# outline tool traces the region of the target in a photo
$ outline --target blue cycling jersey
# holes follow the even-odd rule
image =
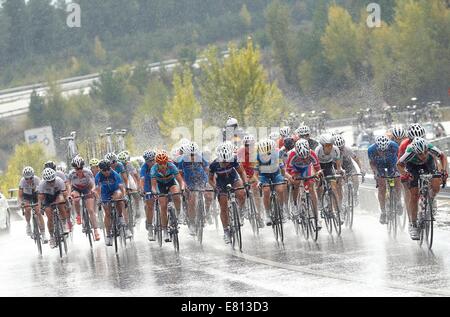
[[[388,147],[386,151],[381,151],[376,144],[371,145],[368,149],[369,160],[375,164],[379,170],[386,168],[390,170],[396,170],[396,166],[398,157],[398,151],[399,147],[396,142],[390,141]]]
[[[183,156],[179,157],[178,164],[178,168],[183,172],[183,176],[184,180],[189,188],[193,188],[197,185],[203,185],[207,183],[208,177],[204,169],[208,167],[208,162],[200,155],[196,155],[194,158],[194,162],[191,162],[191,156]]]
[[[284,164],[282,160],[280,159],[280,155],[279,151],[274,151],[269,155],[265,155],[257,154],[255,170],[256,170],[261,174],[275,174],[280,172],[280,169],[284,168]]]
[[[119,185],[124,183],[123,182],[119,174],[114,171],[112,169],[109,177],[104,176],[101,172],[98,173],[95,178],[95,182],[96,186],[100,186],[101,188],[102,200],[106,200],[103,198],[109,198],[109,196],[119,189]]]
[[[209,167],[210,173],[211,174],[216,174],[217,179],[218,178],[222,178],[237,177],[237,173],[238,174],[236,169],[240,166],[236,156],[235,156],[233,161],[222,165],[221,167],[221,164],[217,159],[213,161]]]
[[[124,166],[121,162],[117,162],[117,164],[115,168],[114,167],[114,171],[118,173],[120,175],[125,172],[125,168]]]
[[[168,183],[174,179],[179,173],[179,171],[175,164],[171,162],[169,162],[168,161],[166,170],[163,171],[160,166],[157,165],[159,164],[155,164],[151,169],[151,178],[155,178],[158,182],[163,183]]]
[[[151,192],[151,167],[149,167],[147,163],[144,163],[141,168],[140,173],[140,177],[143,178],[144,178],[144,191],[147,192]]]

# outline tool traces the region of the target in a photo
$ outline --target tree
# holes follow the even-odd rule
[[[4,11],[9,18],[10,23],[8,33],[9,33],[8,50],[8,61],[11,62],[26,57],[28,52],[29,32],[32,28],[28,23],[29,19],[28,12],[26,6],[25,0],[6,0],[2,5]]]
[[[247,8],[247,5],[244,3],[241,9],[240,14],[241,19],[243,23],[247,29],[251,29],[250,28],[252,24],[252,18],[250,13]]]
[[[29,108],[28,117],[33,127],[40,127],[46,124],[46,119],[45,117],[46,113],[46,109],[45,100],[43,97],[39,96],[35,90],[34,89],[30,97],[30,104]]]
[[[63,26],[57,22],[59,22],[56,13],[56,9],[51,4],[51,0],[30,0],[27,5],[30,18],[30,24],[33,26],[30,31],[30,38],[33,50],[37,54],[48,54],[53,53],[58,40],[58,30]]]
[[[0,179],[0,188],[3,193],[7,193],[9,189],[13,188],[17,188],[20,180],[22,176],[22,171],[25,166],[31,166],[35,171],[36,175],[40,176],[42,169],[44,163],[48,158],[41,144],[38,143],[34,144],[29,144],[23,143],[15,147],[14,154],[9,158],[5,175]]]
[[[162,120],[160,124],[161,133],[167,137],[171,135],[173,129],[180,127],[187,127],[193,134],[194,120],[201,117],[201,107],[195,96],[193,83],[192,82],[192,74],[189,68],[185,67],[182,72],[175,74],[173,80],[173,84],[174,90],[172,99],[167,102],[167,105],[162,116]]]
[[[106,52],[99,37],[97,36],[96,35],[95,40],[94,53],[97,60],[100,64],[104,63],[106,59]]]
[[[212,121],[223,124],[223,120],[228,114],[236,117],[243,126],[270,124],[277,120],[283,109],[281,105],[282,99],[282,95],[275,83],[268,83],[268,76],[261,63],[261,55],[259,49],[254,48],[252,40],[249,39],[246,47],[238,50],[235,45],[230,45],[229,49],[230,55],[223,61],[219,60],[216,48],[212,47],[204,54],[207,58],[208,62],[202,63],[201,67],[203,72],[202,78],[200,82],[200,91],[203,103],[208,106],[208,111],[212,116]]]

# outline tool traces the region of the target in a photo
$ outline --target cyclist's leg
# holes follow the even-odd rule
[[[178,183],[175,182],[175,180],[173,180],[166,185],[169,187],[169,191],[173,194],[180,193],[180,188],[178,184]],[[181,199],[180,195],[176,195],[174,196],[173,197],[173,201],[175,206],[177,217],[179,216],[181,209]]]
[[[81,221],[80,211],[80,194],[77,190],[73,190],[71,194],[73,200],[73,204],[75,207],[76,214],[77,216],[80,220]]]
[[[424,168],[424,166],[422,165],[416,165],[408,163],[406,167],[409,172],[413,177],[413,179],[409,182],[410,194],[411,221],[414,225],[415,224],[417,220],[418,207],[419,193],[418,183],[419,177],[419,170]]]
[[[111,222],[111,206],[108,204],[103,204],[104,214],[104,223],[107,235],[108,236],[110,236],[112,220]]]
[[[87,212],[88,210],[90,220],[94,229],[98,229],[98,223],[97,218],[94,207],[95,205],[94,199],[91,194],[91,196],[88,196],[85,201]]]
[[[66,205],[64,204],[59,204],[57,207],[59,211],[60,216],[63,223],[65,225],[70,218],[70,216],[66,208]],[[62,194],[58,194],[55,201],[57,203],[61,203],[65,202],[65,200]]]
[[[239,191],[238,189],[235,193],[236,200],[239,206],[239,208],[243,208],[243,207],[245,203],[246,196],[245,195],[245,190],[241,189]],[[242,180],[238,178],[238,179],[233,182],[233,187],[235,188],[244,186]]]
[[[152,225],[153,221],[154,206],[154,202],[153,197],[145,197],[145,201],[146,209],[145,207],[147,226],[148,226]]]
[[[269,226],[271,225],[271,221],[270,200],[270,186],[266,186],[262,188],[263,198],[263,203],[265,212],[266,220],[266,225]],[[269,179],[266,175],[260,174],[259,177],[259,181],[261,185],[265,185],[269,184]]]

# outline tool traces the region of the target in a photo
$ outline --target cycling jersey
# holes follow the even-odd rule
[[[93,187],[95,183],[94,177],[92,173],[89,169],[85,168],[84,167],[80,176],[76,170],[72,170],[69,175],[69,181],[70,181],[73,188],[74,189],[78,191],[83,191],[89,189],[90,186]]]
[[[130,175],[132,175],[138,172],[137,171],[136,169],[131,163],[127,162],[124,166],[125,172]]]
[[[347,172],[354,172],[355,170],[355,168],[352,159],[357,159],[357,156],[349,147],[345,146],[340,148],[342,163],[343,169]]]
[[[41,181],[39,185],[37,190],[39,194],[52,195],[57,195],[62,192],[66,190],[66,187],[64,182],[61,178],[57,176],[54,182],[50,183],[44,180]]]
[[[189,189],[194,189],[199,186],[204,187],[208,180],[207,174],[204,169],[208,167],[208,162],[200,155],[194,155],[194,162],[191,162],[191,155],[186,155],[180,157],[178,161],[178,167],[183,173],[183,178],[187,185]]]
[[[329,155],[324,152],[323,145],[320,144],[315,150],[314,152],[315,152],[320,163],[321,164],[329,163],[338,161],[341,157],[340,151],[338,147],[334,145]]]
[[[398,160],[404,154],[407,148],[412,142],[413,141],[408,138],[406,138],[406,139],[402,141],[399,147],[398,154]]]
[[[413,151],[413,149],[411,145],[408,146],[405,152],[402,157],[399,158],[398,162],[401,163],[410,163],[416,165],[421,165],[426,164],[429,160],[429,159],[434,157],[439,158],[443,155],[443,152],[432,144],[428,142],[427,146],[428,150],[428,154],[426,158],[422,161],[417,154]]]
[[[314,151],[310,150],[310,155],[305,159],[298,156],[295,150],[291,150],[288,154],[288,159],[286,165],[287,166],[286,170],[290,175],[299,174],[303,174],[302,177],[308,176],[310,175],[304,175],[305,171],[309,171],[310,166],[313,166],[316,171],[319,171],[321,168],[319,163],[319,159]]]
[[[22,196],[24,200],[31,202],[37,202],[37,187],[39,186],[40,182],[40,178],[36,176],[34,176],[32,182],[30,183],[25,180],[25,178],[20,179],[19,187],[22,191],[23,196]]]
[[[104,174],[100,172],[96,175],[95,180],[95,182],[96,186],[100,186],[101,190],[101,197],[103,202],[110,200],[112,195],[117,191],[120,189],[120,185],[123,184],[123,181],[119,174],[113,170],[111,170],[110,175],[107,177],[103,175]]]
[[[257,152],[255,148],[250,148],[249,146],[248,151],[245,146],[239,149],[237,153],[238,162],[241,164],[245,171],[247,176],[250,178],[252,178],[254,174],[255,170],[256,162]]]
[[[116,172],[120,175],[121,175],[121,174],[126,172],[125,169],[124,165],[121,162],[117,162],[115,167],[112,169]]]
[[[280,169],[284,168],[284,164],[280,159],[279,151],[278,150],[271,152],[271,155],[266,155],[258,154],[257,153],[255,170],[256,170],[261,174],[270,174],[279,173]]]
[[[56,171],[56,176],[62,179],[64,183],[65,182],[67,181],[67,177],[66,174],[61,171]]]
[[[164,172],[158,164],[155,164],[151,169],[151,177],[156,179],[158,183],[167,183],[173,180],[179,173],[179,171],[175,164],[171,162],[169,162],[168,161],[166,170]]]
[[[315,149],[320,145],[319,142],[318,142],[315,140],[310,138],[308,139],[307,140],[309,144],[310,149]]]
[[[144,191],[147,192],[151,192],[151,170],[152,166],[149,166],[146,162],[141,168],[140,173],[140,177],[143,178],[144,178]]]
[[[210,171],[210,175],[216,175],[217,186],[222,192],[226,192],[226,187],[229,183],[232,185],[240,179],[240,178],[236,169],[240,166],[237,160],[237,158],[235,155],[233,162],[228,162],[222,167],[217,159],[213,161],[210,165],[209,169]]]
[[[373,162],[376,166],[379,175],[384,175],[384,169],[388,169],[388,175],[392,176],[392,175],[397,173],[397,167],[396,167],[398,156],[397,158],[399,146],[394,142],[390,140],[388,147],[386,151],[381,151],[376,144],[371,145],[368,149],[368,154],[370,162]]]

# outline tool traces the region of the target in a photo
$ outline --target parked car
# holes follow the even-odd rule
[[[7,199],[6,198],[1,192],[0,195],[0,230],[9,230],[10,228],[11,223],[10,218],[11,217],[10,210]]]

